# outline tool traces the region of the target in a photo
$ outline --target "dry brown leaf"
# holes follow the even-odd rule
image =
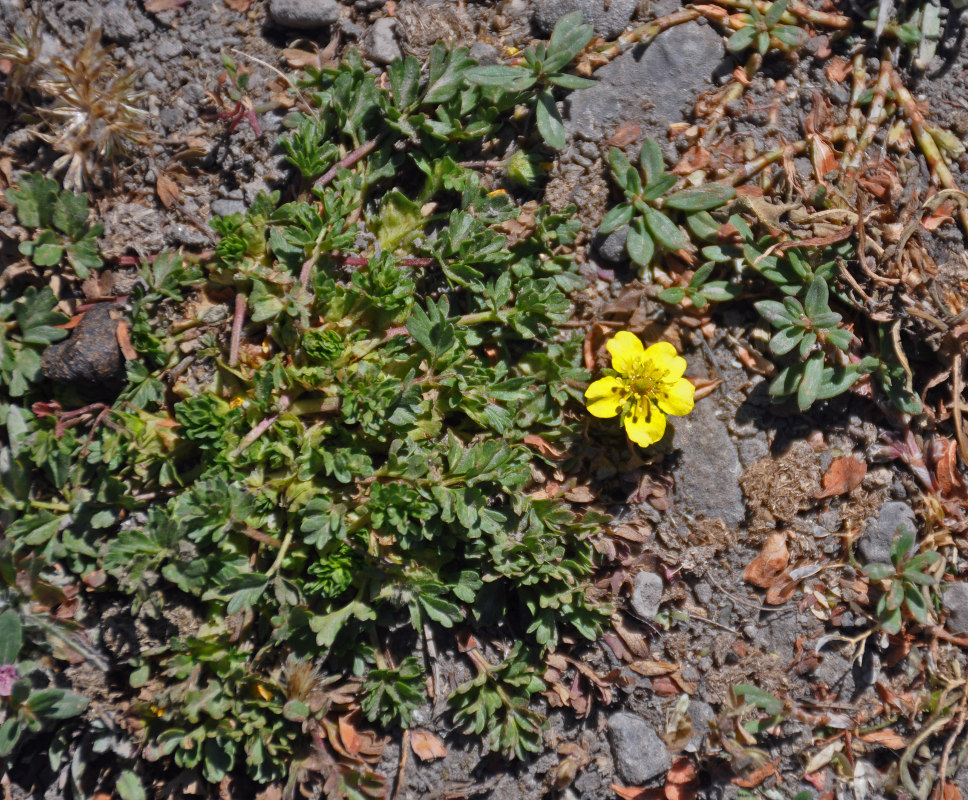
[[[525,444],[533,447],[540,452],[543,456],[556,460],[562,459],[566,454],[562,451],[556,448],[539,435],[531,434],[527,434],[523,440]]]
[[[789,580],[789,570],[784,570],[776,580],[774,584],[767,588],[765,599],[766,603],[770,605],[782,605],[789,601],[798,585],[798,581]]]
[[[125,320],[120,320],[117,329],[116,334],[119,346],[126,360],[130,361],[134,361],[138,359],[138,353],[132,346],[129,333],[128,324]]]
[[[617,128],[615,132],[608,141],[609,145],[619,148],[623,148],[628,145],[636,141],[642,133],[642,129],[639,124],[631,121],[623,121]]]
[[[691,378],[690,381],[695,386],[695,391],[694,400],[700,400],[712,394],[722,383],[722,379]]]
[[[666,779],[666,784],[685,784],[695,781],[698,777],[698,772],[696,766],[690,758],[682,757],[675,761],[667,774]]]
[[[253,0],[224,0],[226,7],[233,11],[240,13],[244,13],[248,11],[252,4]]]
[[[349,754],[354,755],[359,753],[363,745],[363,740],[357,731],[352,719],[353,714],[350,714],[339,717],[338,722],[339,736],[344,747]]]
[[[957,463],[957,443],[953,440],[948,440],[940,443],[941,455],[936,459],[935,468],[935,475],[942,495],[950,495],[964,488],[964,484],[961,478]]]
[[[759,554],[748,566],[744,572],[743,577],[744,581],[760,588],[770,588],[786,568],[789,562],[789,551],[786,545],[786,533],[778,532],[769,535]]]
[[[652,690],[654,694],[664,697],[678,696],[682,693],[677,685],[671,677],[662,675],[657,677],[652,680]]]
[[[166,208],[170,208],[178,203],[180,199],[180,192],[176,183],[163,173],[159,173],[156,182],[156,193],[159,199]]]
[[[612,531],[613,535],[633,542],[642,543],[649,541],[654,533],[650,525],[641,523],[636,525],[624,524],[618,526]]]
[[[597,499],[597,495],[593,493],[589,487],[583,485],[579,485],[572,488],[565,492],[564,497],[571,502],[580,503],[590,503]]]
[[[860,735],[859,738],[866,743],[879,745],[894,750],[901,750],[907,747],[908,743],[904,738],[892,730],[888,729],[884,729]]]
[[[612,783],[611,788],[622,800],[664,800],[664,794],[661,789],[657,789],[636,787],[623,787]]]
[[[833,83],[841,83],[851,71],[851,65],[849,61],[839,56],[835,56],[830,58],[825,69],[825,76]]]
[[[432,733],[421,729],[411,729],[410,734],[410,741],[411,747],[415,755],[423,761],[428,761],[447,756],[448,751],[442,740]]]
[[[748,773],[745,777],[735,777],[731,779],[731,783],[741,788],[751,789],[757,787],[768,777],[776,773],[776,768],[780,762],[780,758],[774,761],[766,763]]]
[[[852,456],[844,456],[833,460],[822,479],[823,489],[815,494],[816,499],[821,499],[847,493],[860,485],[867,472],[867,465]]]
[[[156,13],[174,9],[186,4],[189,0],[147,0],[144,5],[145,12]]]

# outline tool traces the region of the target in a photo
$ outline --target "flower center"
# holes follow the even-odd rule
[[[655,388],[657,381],[654,376],[641,374],[632,378],[631,387],[634,393],[640,395],[651,395]]]

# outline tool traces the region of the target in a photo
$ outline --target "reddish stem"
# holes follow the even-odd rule
[[[239,351],[242,328],[244,324],[247,305],[247,298],[243,293],[237,292],[235,298],[235,309],[230,341],[229,366],[234,368],[238,363]]]
[[[379,137],[375,137],[362,144],[334,165],[321,176],[315,183],[315,187],[322,188],[329,184],[336,176],[340,168],[348,168],[352,166],[372,151],[376,147]]]

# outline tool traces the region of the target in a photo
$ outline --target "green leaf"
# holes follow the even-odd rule
[[[585,78],[580,76],[562,73],[562,74],[551,75],[547,79],[549,84],[572,90],[579,90],[593,87],[598,82],[593,79]]]
[[[0,758],[5,758],[11,755],[19,740],[22,732],[20,720],[15,716],[6,720],[0,727]]]
[[[794,26],[778,26],[772,29],[772,35],[784,45],[788,48],[793,49],[800,47],[805,41],[807,37],[806,32],[801,28]]]
[[[134,771],[130,770],[125,770],[120,775],[116,783],[116,789],[119,797],[123,800],[146,800],[147,796],[140,779]]]
[[[849,330],[842,328],[836,328],[825,333],[825,337],[828,342],[844,352],[848,350],[853,340],[853,335]]]
[[[89,701],[86,697],[61,689],[52,688],[33,693],[26,702],[25,705],[32,713],[41,718],[50,719],[66,719],[80,715],[87,708]]]
[[[697,241],[715,241],[717,237],[720,225],[708,212],[703,211],[696,213],[688,214],[685,219],[686,226]]]
[[[768,33],[764,31],[760,31],[755,38],[756,44],[756,48],[761,55],[765,55],[768,51],[770,46],[770,37]]]
[[[452,99],[461,88],[467,74],[474,65],[473,60],[468,57],[468,50],[462,47],[451,52],[443,42],[438,42],[432,47],[428,62],[428,77],[427,86],[422,103],[428,104],[442,104]]]
[[[643,143],[640,154],[640,165],[645,177],[646,183],[650,184],[656,181],[664,174],[665,166],[663,157],[659,146],[654,140],[647,138]]]
[[[771,715],[777,715],[782,714],[785,710],[785,706],[784,702],[770,693],[763,690],[756,686],[748,684],[741,684],[732,688],[735,695],[741,698],[746,702]]]
[[[499,65],[470,68],[466,74],[467,80],[478,85],[499,87],[511,91],[524,91],[536,83],[537,77],[530,71],[522,67]]]
[[[684,289],[680,287],[673,287],[659,292],[658,297],[661,301],[674,305],[680,303],[686,295],[686,293]]]
[[[745,26],[738,30],[727,40],[726,47],[730,52],[737,53],[742,51],[751,46],[756,35],[756,30],[751,26]]]
[[[809,285],[804,302],[804,309],[808,317],[812,320],[830,312],[828,301],[828,288],[825,280],[819,277],[815,277]]]
[[[809,409],[818,397],[823,377],[824,362],[822,353],[816,353],[809,358],[804,367],[803,376],[797,390],[797,402],[801,412]]]
[[[920,590],[915,586],[905,586],[904,592],[905,606],[914,619],[921,625],[926,625],[928,621],[927,607],[923,596]]]
[[[417,101],[420,79],[420,63],[414,56],[410,55],[402,60],[396,60],[389,64],[386,69],[390,85],[392,100],[395,107],[402,111],[410,109]]]
[[[316,641],[319,646],[328,648],[332,645],[340,631],[350,619],[354,618],[363,621],[376,619],[376,613],[370,606],[359,600],[354,600],[347,605],[328,614],[310,617],[309,626],[312,631],[317,634]]]
[[[226,607],[226,613],[230,615],[236,614],[245,609],[253,608],[268,586],[268,578],[265,574],[257,573],[242,573],[231,580],[218,591],[220,595],[232,595]]]
[[[646,209],[645,218],[649,231],[658,243],[667,249],[674,250],[685,248],[689,243],[688,239],[672,221],[663,214],[650,207]]]
[[[779,21],[786,10],[790,0],[778,0],[770,6],[765,15],[764,21],[767,27],[772,29]]]
[[[612,233],[630,222],[633,215],[633,209],[631,205],[627,203],[620,203],[608,211],[604,217],[599,227],[599,233],[606,235]]]
[[[778,356],[784,355],[792,350],[800,344],[804,336],[804,329],[797,327],[792,326],[781,328],[771,339],[769,345],[771,352]]]
[[[649,202],[656,200],[664,195],[678,180],[675,175],[663,174],[647,184],[642,191],[642,200]]]
[[[731,186],[712,183],[700,187],[682,190],[674,193],[664,200],[664,206],[689,212],[709,210],[718,208],[736,196],[736,190]]]
[[[0,666],[13,664],[16,660],[22,646],[22,625],[19,613],[12,609],[7,609],[0,616]]]
[[[40,173],[31,173],[20,176],[18,188],[7,189],[6,198],[16,209],[18,220],[23,227],[34,228],[49,227],[60,188],[58,182],[46,178]]]
[[[580,10],[563,15],[556,23],[548,44],[548,55],[543,65],[544,69],[548,72],[556,72],[566,65],[585,48],[594,36],[594,30],[591,25],[584,24],[584,19]]]
[[[566,141],[564,125],[560,114],[557,108],[553,97],[549,91],[544,91],[537,97],[536,118],[537,127],[547,145],[556,150],[564,148]]]
[[[890,564],[875,562],[864,566],[863,570],[870,580],[874,582],[882,581],[895,575],[895,570]]]
[[[646,230],[644,222],[641,218],[636,218],[631,221],[626,243],[626,249],[631,260],[639,266],[645,267],[651,264],[655,251],[654,241]]]

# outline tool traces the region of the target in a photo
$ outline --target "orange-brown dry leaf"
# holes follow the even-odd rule
[[[712,394],[719,386],[722,382],[721,378],[713,380],[704,378],[689,378],[690,382],[694,384],[695,390],[694,400],[700,400]]]
[[[180,196],[180,192],[176,183],[164,174],[160,173],[157,178],[156,185],[156,192],[159,199],[166,208],[170,208],[179,202]]]
[[[759,554],[748,566],[744,572],[743,577],[744,581],[760,588],[770,588],[786,568],[789,562],[789,551],[786,545],[786,533],[778,532],[769,535]]]
[[[147,0],[144,5],[145,12],[156,13],[177,8],[185,4],[188,0]]]
[[[675,761],[666,776],[666,784],[676,784],[680,785],[689,783],[695,781],[699,775],[695,765],[691,759],[683,756]]]
[[[770,605],[783,605],[791,598],[799,582],[789,579],[789,570],[784,570],[772,586],[768,587],[765,598],[766,603]]]
[[[233,11],[240,13],[244,13],[248,11],[252,4],[253,0],[224,0],[226,7]]]
[[[637,660],[629,663],[629,668],[638,674],[647,677],[654,677],[672,674],[678,669],[678,665],[673,663],[650,660]]]
[[[447,756],[447,750],[442,740],[432,733],[421,729],[412,729],[410,735],[410,741],[411,747],[415,755],[423,761],[428,761]]]
[[[949,495],[956,492],[964,487],[957,465],[957,444],[953,439],[944,443],[945,452],[935,465],[936,478],[942,495]]]
[[[363,741],[351,719],[354,714],[350,714],[339,717],[338,722],[339,735],[342,743],[345,749],[349,754],[354,755],[359,753],[363,745]]]
[[[953,222],[953,213],[955,209],[954,204],[949,201],[945,201],[927,215],[921,220],[921,224],[927,231],[933,231],[946,222]]]
[[[849,61],[839,56],[834,56],[829,60],[825,70],[825,74],[828,80],[834,83],[839,83],[843,81],[851,71],[851,65]]]
[[[859,738],[863,741],[870,744],[874,744],[895,750],[900,750],[906,748],[908,743],[904,738],[889,728],[860,735]]]
[[[564,497],[572,502],[579,503],[589,503],[597,499],[597,495],[591,491],[589,487],[583,485],[579,485],[572,488],[565,492]]]
[[[634,142],[638,139],[642,132],[641,126],[637,123],[630,121],[625,121],[620,123],[612,137],[608,140],[608,144],[618,148],[622,148]]]
[[[623,800],[664,800],[664,793],[659,789],[653,789],[637,787],[623,787],[613,783],[610,788]]]
[[[823,489],[815,494],[815,498],[821,499],[847,493],[860,485],[867,472],[867,465],[852,456],[845,456],[833,460],[822,479]]]
[[[132,361],[137,360],[138,356],[137,352],[132,346],[129,333],[128,324],[125,320],[120,320],[118,324],[116,334],[119,346],[126,360]]]
[[[654,694],[665,697],[681,695],[681,691],[674,681],[668,676],[660,676],[652,680],[652,689]]]
[[[562,459],[566,454],[556,448],[539,435],[529,434],[524,437],[524,443],[533,447],[540,452],[543,456],[557,460]]]
[[[731,783],[742,788],[751,789],[757,787],[768,777],[776,773],[776,768],[780,762],[780,758],[774,761],[766,763],[748,773],[745,777],[735,777],[731,779]]]

